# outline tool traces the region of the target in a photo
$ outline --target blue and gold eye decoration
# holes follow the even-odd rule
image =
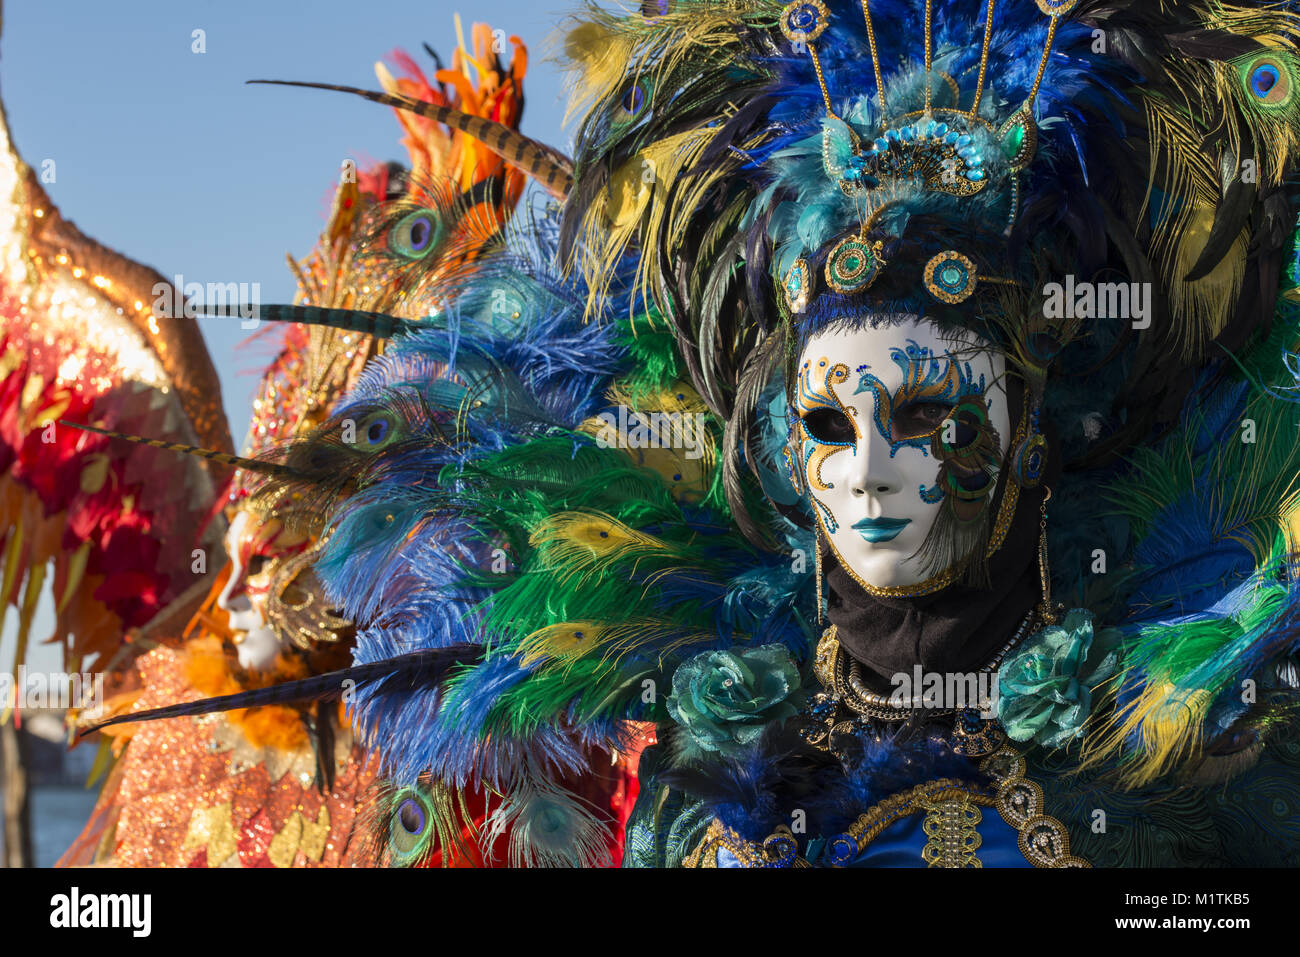
[[[969,298],[975,291],[978,281],[977,271],[973,261],[954,251],[945,251],[931,258],[924,269],[923,281],[930,294],[940,301],[951,304],[958,304]]]
[[[870,244],[855,235],[840,241],[832,250],[827,259],[824,271],[825,282],[836,292],[842,294],[853,294],[861,292],[870,286],[878,276],[885,263],[881,256],[882,244],[879,240]]]
[[[826,5],[818,0],[796,0],[783,8],[779,22],[781,31],[792,44],[810,44],[822,35],[829,22],[830,15]]]
[[[817,496],[818,492],[834,488],[820,476],[822,464],[831,455],[853,447],[861,436],[856,422],[836,393],[836,387],[845,383],[849,377],[849,367],[842,363],[832,363],[822,356],[815,365],[806,359],[799,371],[793,402],[788,411],[789,423],[786,447],[783,454],[793,487],[799,495],[808,495],[825,531],[833,535],[839,527],[832,512]]]
[[[781,283],[787,304],[791,312],[795,314],[802,313],[807,307],[811,293],[812,277],[811,270],[806,260],[798,257]]]
[[[1036,421],[1029,435],[1018,444],[1011,457],[1012,474],[1017,484],[1023,489],[1032,489],[1041,484],[1047,460],[1048,444],[1044,436],[1039,432]]]

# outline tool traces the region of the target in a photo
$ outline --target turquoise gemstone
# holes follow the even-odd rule
[[[1024,126],[1017,124],[1010,127],[1002,143],[1004,151],[1008,157],[1013,157],[1018,154],[1025,140],[1026,132]]]

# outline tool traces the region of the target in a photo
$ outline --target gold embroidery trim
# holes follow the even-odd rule
[[[1041,786],[1026,778],[1026,760],[1012,747],[1005,745],[981,762],[981,769],[992,777],[998,787],[995,806],[1003,820],[1018,832],[1018,845],[1023,855],[1033,866],[1041,868],[1092,867],[1087,861],[1070,853],[1068,832],[1060,821],[1044,812],[1044,796]]]
[[[921,827],[929,839],[922,851],[922,857],[929,867],[960,868],[984,866],[975,853],[983,842],[977,828],[983,817],[979,805],[965,792],[958,797],[950,800],[922,800],[919,805],[928,812]]]
[[[891,796],[872,807],[857,819],[847,832],[857,841],[859,853],[863,852],[872,841],[891,825],[902,818],[927,809],[927,805],[967,800],[971,805],[994,806],[994,797],[965,788],[958,779],[938,779]]]
[[[794,841],[793,834],[784,826],[777,828],[762,845],[747,841],[734,831],[715,818],[710,824],[699,844],[683,859],[682,866],[686,868],[717,868],[717,851],[723,847],[737,857],[743,867],[764,867],[776,860],[777,846],[790,844]],[[812,866],[804,859],[796,855],[791,867],[806,868]]]
[[[758,866],[761,862],[754,846],[744,840],[732,830],[726,827],[715,818],[708,827],[703,838],[693,851],[683,861],[683,868],[717,868],[717,849],[726,848],[740,860],[743,866],[749,867]]]

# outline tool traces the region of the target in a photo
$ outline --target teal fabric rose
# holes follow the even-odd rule
[[[798,711],[795,700],[801,684],[800,673],[786,649],[777,643],[752,648],[739,646],[727,650],[702,653],[681,664],[673,674],[671,695],[665,703],[669,713],[705,751],[732,752],[755,741],[768,723],[790,717]]]
[[[1081,735],[1091,708],[1091,688],[1115,673],[1118,655],[1110,651],[1120,636],[1114,629],[1106,629],[1094,637],[1092,614],[1085,609],[1071,609],[1060,624],[1046,627],[1033,634],[1020,651],[1003,664],[999,673],[998,717],[1008,736],[1015,741],[1030,741],[1048,747],[1058,747]]]

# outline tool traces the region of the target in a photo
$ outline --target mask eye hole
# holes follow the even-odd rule
[[[856,433],[852,421],[840,410],[829,408],[818,408],[808,413],[801,420],[807,433],[816,441],[828,444],[851,445],[856,441]]]
[[[952,414],[953,408],[951,404],[932,400],[919,400],[904,404],[894,411],[892,422],[892,429],[895,440],[917,438],[929,435],[939,429]]]

